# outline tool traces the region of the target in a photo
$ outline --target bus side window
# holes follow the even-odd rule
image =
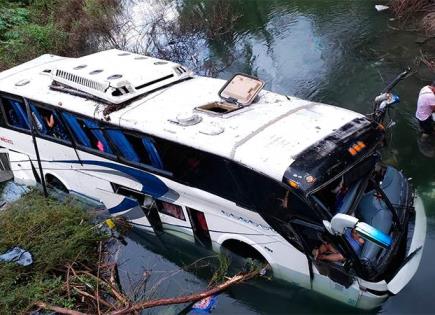
[[[105,131],[108,136],[113,144],[121,155],[121,156],[127,160],[132,162],[139,163],[140,161],[139,157],[133,147],[127,139],[122,131],[115,129],[110,129],[110,127],[108,127]]]
[[[30,104],[34,123],[39,134],[51,137],[57,139],[59,139],[70,142],[67,133],[63,124],[60,120],[56,112],[52,110],[44,108],[37,106],[31,102]]]
[[[108,142],[105,137],[103,132],[99,128],[98,123],[90,119],[80,118],[72,114],[65,112],[62,114],[66,121],[69,125],[79,145],[95,150],[109,154],[113,154]]]
[[[110,138],[111,142],[115,145],[117,149],[124,159],[131,162],[143,164],[152,166],[159,169],[163,169],[163,163],[162,163],[158,152],[155,146],[154,141],[150,137],[144,136],[140,137],[129,133],[107,127],[106,133]]]
[[[188,185],[201,189],[230,200],[235,201],[239,195],[239,190],[229,169],[229,162],[225,158],[217,156],[213,154],[165,140],[156,138],[156,146],[165,167],[168,171],[172,172],[175,179]]]
[[[158,200],[156,202],[158,206],[158,211],[166,215],[168,215],[178,219],[181,220],[185,221],[185,218],[182,207],[174,204]]]
[[[30,130],[28,118],[26,108],[23,102],[17,100],[11,99],[4,97],[1,98],[3,105],[7,123],[11,126],[22,129]]]
[[[113,154],[112,150],[109,145],[109,143],[106,138],[98,123],[97,122],[90,119],[83,119],[82,121],[83,127],[89,138],[93,140],[93,142],[95,145],[93,148],[98,150],[109,154]]]
[[[133,148],[135,152],[136,152],[139,159],[139,163],[148,165],[152,165],[148,152],[145,147],[140,137],[137,137],[127,133],[124,133],[124,134],[126,138]]]
[[[207,222],[207,221],[203,212],[187,207],[188,216],[189,216],[194,234],[195,238],[195,241],[206,247],[211,248],[212,243]]]

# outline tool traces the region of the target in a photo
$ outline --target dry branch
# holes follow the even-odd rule
[[[71,315],[88,315],[88,314],[64,308],[50,305],[46,303],[42,302],[36,302],[35,305],[42,309],[50,310],[55,312],[57,313]]]
[[[71,285],[72,289],[83,297],[85,297],[95,301],[107,307],[106,314],[111,315],[135,314],[142,310],[149,308],[166,305],[179,304],[198,301],[221,292],[232,286],[256,277],[260,273],[260,269],[255,270],[244,274],[239,274],[227,279],[226,281],[206,291],[183,296],[172,298],[166,298],[140,302],[132,304],[127,304],[128,300],[121,294],[121,302],[125,304],[120,309],[113,311],[114,306],[101,298],[90,294],[80,289],[76,286]],[[88,314],[61,307],[55,306],[39,301],[33,304],[41,309],[50,310],[60,314],[73,315],[88,315]],[[75,271],[71,266],[71,270],[74,274],[81,273]],[[104,279],[100,279],[101,283],[108,284]],[[86,271],[82,274],[88,274]]]
[[[251,272],[243,274],[239,274],[230,278],[226,281],[204,292],[172,298],[160,299],[137,303],[127,308],[115,311],[110,313],[110,315],[120,315],[127,314],[145,309],[159,306],[177,304],[181,304],[189,302],[195,302],[213,295],[221,292],[236,284],[246,281],[253,278],[259,274],[259,269]]]

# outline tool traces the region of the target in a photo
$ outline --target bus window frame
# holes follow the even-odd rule
[[[154,166],[146,164],[134,162],[124,158],[122,154],[119,150],[117,146],[113,142],[113,141],[106,131],[107,129],[116,130],[122,132],[127,132],[135,136],[140,137],[148,137],[154,141],[155,137],[138,131],[117,126],[104,121],[100,121],[100,126],[108,142],[110,143],[112,151],[115,153],[117,162],[121,163],[140,169],[153,173],[157,175],[160,175],[175,181],[176,182],[181,183],[173,177],[173,173],[167,170],[163,169],[155,168]]]
[[[157,209],[160,215],[164,215],[181,221],[188,222],[186,219],[185,207],[184,207],[181,205],[159,199],[155,199],[156,205],[157,205]],[[169,204],[178,208],[181,210],[182,218],[180,218],[178,217],[163,211],[162,209],[164,208],[163,203]]]
[[[27,99],[31,108],[30,108],[33,113],[32,106],[39,107],[53,112],[56,113],[57,118],[63,126],[64,129],[67,136],[69,140],[65,140],[63,139],[50,136],[49,135],[40,133],[40,132],[36,126],[35,131],[35,136],[38,138],[55,142],[59,144],[65,145],[69,146],[73,144],[73,139],[71,139],[71,136],[67,127],[60,114],[57,110],[56,107],[37,101],[31,99]]]
[[[31,131],[30,126],[29,125],[29,129],[21,128],[10,124],[4,106],[3,98],[4,100],[4,98],[12,100],[17,101],[23,104],[25,108],[26,109],[26,107],[24,97],[8,93],[0,92],[0,104],[2,115],[3,117],[2,122],[4,122],[4,126],[2,126],[12,130],[30,135]],[[27,115],[27,111],[26,111],[26,115]]]
[[[123,133],[123,134],[126,139],[130,144],[135,152],[136,155],[140,157],[139,151],[138,153],[134,146],[128,138],[128,136],[131,136],[139,139],[143,148],[143,149],[146,153],[150,162],[150,163],[139,162],[129,161],[134,164],[146,165],[158,169],[153,165],[152,164],[152,160],[150,156],[150,154],[145,146],[143,145],[142,140],[144,138],[150,138],[149,136],[143,135],[134,134],[128,130],[124,130],[121,128],[120,128],[119,132]],[[126,159],[123,155],[122,157],[123,154],[120,156],[124,159]]]
[[[71,136],[74,140],[75,143],[78,150],[113,160],[117,157],[111,142],[107,140],[107,136],[103,131],[103,134],[106,139],[106,141],[109,145],[112,153],[104,152],[99,150],[92,147],[88,147],[82,144],[78,140],[76,135],[74,131],[63,115],[65,113],[74,116],[75,119],[79,119],[84,121],[86,120],[91,120],[95,123],[99,125],[99,128],[101,128],[101,124],[100,120],[94,118],[89,116],[84,115],[70,111],[61,109],[60,112],[60,116],[62,120],[67,127]]]

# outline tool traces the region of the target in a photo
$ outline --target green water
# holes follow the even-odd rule
[[[207,41],[204,48],[207,56],[218,62],[224,60],[230,51],[236,51],[236,57],[233,63],[217,76],[228,79],[234,72],[243,72],[255,75],[266,81],[266,89],[289,95],[293,95],[346,108],[362,113],[369,113],[374,97],[399,73],[413,63],[421,48],[415,41],[421,34],[414,32],[394,30],[396,23],[388,20],[392,17],[388,12],[379,13],[374,9],[375,1],[313,0],[234,0],[229,2],[231,15],[239,16],[232,32],[222,40]],[[413,76],[400,84],[395,91],[401,96],[401,103],[393,113],[395,123],[389,145],[384,154],[384,160],[405,172],[424,200],[429,223],[426,247],[419,271],[404,290],[390,299],[374,313],[435,313],[433,293],[435,274],[432,261],[435,254],[435,158],[427,157],[431,148],[421,150],[417,142],[418,130],[414,115],[417,96],[420,88],[427,83],[418,76]],[[260,282],[253,285],[247,285],[233,289],[223,297],[215,314],[244,313],[353,313],[357,311],[308,291],[273,282]],[[214,2],[201,0],[176,1],[183,4],[180,15],[200,6],[204,11]],[[158,253],[172,262],[180,262],[172,251]],[[156,1],[168,5],[173,1]]]

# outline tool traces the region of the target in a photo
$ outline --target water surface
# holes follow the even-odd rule
[[[227,51],[237,51],[237,59],[218,76],[226,79],[236,72],[243,72],[255,75],[266,81],[266,88],[275,92],[301,97],[342,107],[362,113],[369,113],[374,97],[399,73],[413,63],[421,48],[415,41],[419,33],[393,30],[389,25],[396,26],[387,12],[379,13],[374,9],[374,1],[295,0],[291,1],[275,0],[234,0],[229,2],[233,14],[240,17],[235,24],[234,31],[222,41],[209,40],[206,44],[206,50],[209,56],[217,61],[224,59]],[[432,297],[433,283],[427,279],[435,279],[435,273],[432,262],[435,252],[435,159],[427,156],[428,150],[421,152],[417,141],[418,133],[414,115],[417,96],[420,88],[427,83],[414,76],[397,87],[396,91],[401,97],[400,106],[393,113],[395,123],[389,145],[384,154],[384,160],[405,172],[423,199],[428,217],[428,228],[427,241],[420,269],[406,288],[396,296],[389,299],[381,308],[372,312],[392,314],[403,313],[433,313],[435,302]],[[352,313],[359,312],[309,291],[274,282],[260,281],[254,285],[249,284],[232,289],[225,295],[235,300],[220,303],[215,313]],[[156,1],[162,5],[183,4],[177,11],[180,15],[199,6],[204,9],[213,4],[213,0],[187,0],[183,1]],[[159,253],[173,261],[177,261],[177,256]]]

